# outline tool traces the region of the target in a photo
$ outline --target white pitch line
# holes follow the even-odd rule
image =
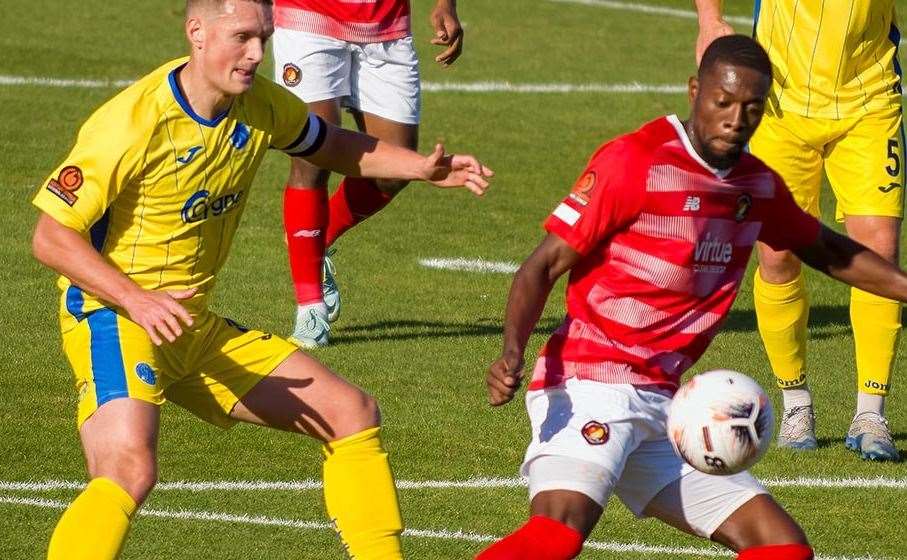
[[[155,488],[159,491],[182,491],[199,492],[222,491],[299,491],[318,490],[323,486],[320,480],[307,479],[296,481],[186,481],[161,482]],[[768,487],[788,487],[818,489],[878,489],[907,490],[907,479],[894,479],[881,477],[869,478],[820,478],[800,477],[798,478],[765,478],[760,481]],[[444,489],[493,489],[522,488],[527,486],[526,480],[521,478],[506,478],[485,477],[460,480],[396,480],[397,488],[401,490]],[[0,491],[18,491],[41,492],[67,490],[79,490],[85,487],[85,482],[58,480],[46,481],[0,481]]]
[[[579,4],[619,10],[632,11],[649,14],[670,16],[688,19],[697,19],[698,15],[696,11],[671,8],[663,6],[607,0],[548,0],[552,2]],[[751,17],[725,15],[724,19],[730,23],[735,23],[752,27],[753,21]]]
[[[632,94],[647,93],[673,94],[687,92],[687,86],[683,84],[647,84],[636,82],[611,84],[605,83],[517,83],[506,81],[483,81],[479,82],[422,82],[422,90],[430,92],[511,93],[624,93]],[[22,76],[0,75],[0,86],[37,86],[63,88],[87,88],[91,89],[110,88],[123,88],[134,82],[130,80],[75,79],[54,78],[35,76]]]
[[[513,262],[488,261],[481,259],[451,258],[426,258],[419,260],[419,264],[428,268],[458,271],[490,273],[514,274],[518,269],[520,264]]]
[[[308,530],[333,530],[330,524],[324,522],[308,521],[265,516],[181,509],[175,510],[143,508],[138,512],[140,516],[198,521],[210,521],[251,525],[281,527]],[[675,547],[645,544],[640,542],[628,543],[596,541],[589,541],[584,544],[584,548],[622,553],[634,553],[650,555],[680,555],[698,557],[731,557],[734,553],[714,547]],[[493,542],[501,537],[459,530],[404,529],[403,535],[407,537],[466,541],[480,543]],[[0,495],[0,504],[28,506],[62,510],[68,507],[68,503],[62,501]],[[882,558],[869,556],[857,557],[817,555],[817,560],[883,560]]]

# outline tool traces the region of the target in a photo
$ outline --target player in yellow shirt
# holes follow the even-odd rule
[[[117,558],[133,515],[156,483],[160,406],[167,398],[215,425],[226,427],[240,421],[306,434],[324,442],[324,494],[327,511],[350,554],[361,559],[400,559],[401,520],[392,475],[379,436],[379,413],[374,399],[280,337],[245,328],[208,310],[216,273],[225,260],[256,171],[269,147],[349,175],[426,180],[442,187],[464,186],[483,192],[491,172],[471,156],[444,156],[440,145],[429,157],[324,123],[293,95],[255,74],[273,29],[269,0],[188,0],[185,28],[192,55],[163,65],[101,106],[83,126],[72,151],[38,191],[33,202],[41,211],[33,238],[33,252],[40,261],[61,274],[61,323],[64,351],[74,371],[79,395],[78,424],[91,481],[62,516],[50,540],[49,560],[108,560]]]
[[[823,168],[837,200],[836,218],[844,223],[848,234],[892,262],[897,262],[904,187],[904,142],[901,113],[901,84],[897,50],[900,39],[893,0],[854,0],[840,3],[816,0],[756,0],[754,34],[771,56],[774,78],[764,120],[750,143],[751,151],[782,176],[802,208],[817,216]],[[758,325],[776,380],[783,393],[785,410],[778,439],[779,446],[801,449],[816,449],[813,406],[806,375],[806,335],[809,304],[799,262],[791,252],[777,252],[759,243],[759,268],[755,277],[754,296]],[[901,323],[899,303],[852,288],[850,310],[855,344],[858,392],[856,413],[844,442],[869,460],[896,460],[900,458],[883,412]],[[700,24],[696,60],[714,38],[734,32],[721,16],[721,0],[696,0]]]

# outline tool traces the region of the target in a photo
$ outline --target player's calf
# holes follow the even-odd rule
[[[768,494],[759,494],[745,503],[730,515],[711,536],[712,540],[721,543],[739,553],[738,560],[808,560],[812,558],[812,550],[803,531],[793,518]]]

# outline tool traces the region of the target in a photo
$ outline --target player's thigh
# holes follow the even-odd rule
[[[695,470],[675,455],[669,441],[663,440],[635,458],[634,468],[638,478],[630,485],[622,480],[621,489],[630,494],[639,492],[639,488],[658,489],[648,501],[630,499],[627,505],[639,515],[654,517],[685,532],[707,538],[713,538],[717,531],[743,506],[758,496],[765,495],[766,491],[756,479],[746,472],[725,476],[710,475]],[[651,477],[645,477],[650,470],[654,471]],[[626,496],[619,493],[622,499],[627,503]],[[666,483],[667,478],[674,478]]]
[[[307,103],[341,98],[350,94],[352,61],[349,43],[321,35],[277,27],[272,38],[272,46],[275,62],[275,81],[283,85],[292,93]]]
[[[904,166],[904,144],[901,113],[899,108],[866,114],[856,119],[845,120],[840,124],[847,127],[827,149],[825,167],[838,203],[836,217],[840,220],[847,216],[874,216],[899,218],[903,216]]]
[[[715,531],[711,536],[712,540],[720,543],[736,551],[744,550],[751,547],[791,544],[808,544],[806,536],[798,524],[768,493],[755,496],[734,511]]]
[[[781,176],[799,206],[814,216],[819,216],[819,202],[822,174],[822,148],[826,131],[823,124],[787,111],[782,117],[771,113],[766,114],[749,144],[750,151]]]
[[[343,102],[350,108],[394,122],[407,125],[418,125],[421,111],[421,94],[418,61],[411,36],[379,43],[370,43],[358,45],[354,48],[351,75],[351,93]]]
[[[160,348],[152,343],[144,329],[127,318],[107,308],[90,312],[71,329],[63,333],[63,350],[73,370],[78,398],[77,424],[81,426],[98,410],[106,404],[115,400],[128,398],[146,402],[158,406],[164,403],[164,392],[167,386],[174,381],[176,374],[172,369],[168,353],[177,352],[182,341]]]
[[[205,316],[205,345],[199,348],[194,364],[195,373],[169,387],[166,397],[209,423],[225,428],[242,421],[293,431],[303,432],[323,440],[333,440],[377,424],[377,408],[372,398],[299,350],[295,345],[278,336],[245,327],[211,313]]]
[[[347,381],[312,357],[300,350],[296,350],[266,377],[239,400],[231,415],[236,419],[283,430],[304,433],[322,441],[331,441],[349,436],[380,424],[380,416],[375,399],[353,384]]]
[[[526,395],[526,405],[531,425],[531,439],[520,472],[529,479],[530,501],[546,492],[567,491],[583,494],[602,509],[606,504],[624,470],[628,455],[635,449],[641,436],[637,428],[638,414],[634,407],[631,387],[570,379],[563,386],[529,391]]]

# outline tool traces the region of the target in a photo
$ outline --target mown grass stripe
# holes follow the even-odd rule
[[[266,516],[182,509],[178,510],[144,508],[139,511],[139,515],[150,517],[199,521],[207,521],[313,530],[332,530],[331,526],[324,522],[298,520]],[[698,557],[731,557],[734,553],[715,547],[676,547],[653,545],[638,542],[630,543],[595,541],[587,541],[584,548],[623,553],[634,553],[650,555],[678,555]],[[407,537],[467,541],[479,543],[493,542],[501,537],[497,536],[458,530],[405,529],[403,535]],[[61,501],[0,495],[0,504],[38,507],[61,510],[67,507],[68,503]],[[857,557],[816,555],[817,560],[885,560],[879,557],[865,556]]]

